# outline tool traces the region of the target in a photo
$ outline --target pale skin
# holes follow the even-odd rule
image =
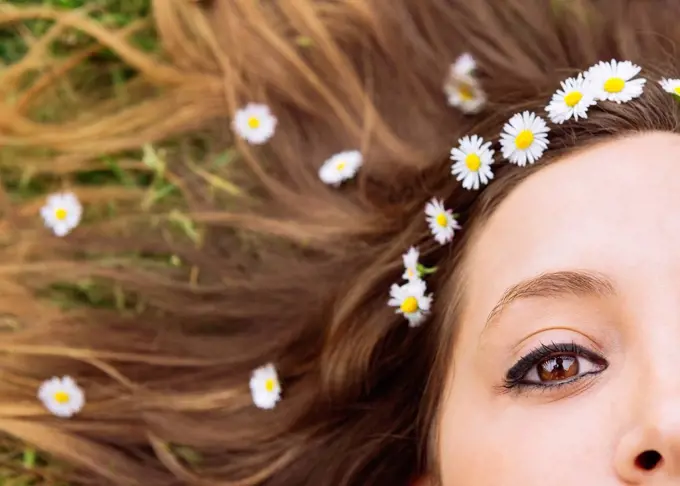
[[[438,451],[442,486],[542,486],[554,482],[584,486],[650,485],[659,486],[680,485],[680,216],[680,135],[649,133],[612,141],[567,157],[536,172],[512,191],[478,232],[465,262],[465,301],[439,421]],[[524,367],[515,367],[518,361],[543,345],[549,348]],[[508,378],[514,379],[515,388],[504,387]]]

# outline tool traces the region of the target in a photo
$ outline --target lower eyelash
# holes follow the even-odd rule
[[[585,373],[568,380],[554,383],[536,383],[516,381],[507,381],[500,387],[504,393],[514,392],[518,394],[525,392],[535,391],[546,392],[558,390],[566,386],[571,386],[584,379],[593,377],[604,370],[599,370],[593,372]]]

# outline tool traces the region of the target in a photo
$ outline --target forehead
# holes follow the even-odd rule
[[[664,268],[680,271],[680,218],[674,215],[675,208],[680,208],[680,185],[677,175],[680,162],[680,136],[666,133],[646,133],[611,141],[566,157],[536,172],[518,185],[499,206],[476,235],[465,263],[468,277],[467,296],[477,309],[488,311],[510,285],[544,272],[574,269],[591,269],[625,278],[633,268],[638,279],[641,271]]]

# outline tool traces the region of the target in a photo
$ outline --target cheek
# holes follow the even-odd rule
[[[607,428],[611,426],[611,406],[595,397],[576,397],[551,403],[538,403],[533,399],[510,394],[501,396],[468,386],[461,380],[460,387],[455,384],[444,405],[440,426],[439,460],[442,486],[495,486],[502,484],[529,486],[543,486],[553,478],[559,478],[561,483],[604,486],[618,484],[611,470],[614,431]]]

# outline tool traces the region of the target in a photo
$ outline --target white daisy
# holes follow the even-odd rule
[[[319,177],[325,183],[336,187],[345,181],[353,178],[363,163],[363,155],[358,151],[346,151],[334,155],[324,162],[322,166],[319,170]]]
[[[663,78],[659,82],[663,89],[667,92],[680,97],[680,79]]]
[[[407,252],[402,255],[405,270],[403,276],[405,280],[411,281],[419,278],[418,264],[419,256],[419,251],[415,247],[411,247]]]
[[[510,162],[523,167],[528,163],[532,164],[536,161],[541,158],[549,143],[547,136],[549,129],[546,123],[543,119],[532,112],[527,111],[514,115],[504,126],[500,142],[502,150],[502,155]]]
[[[81,388],[79,388],[74,379],[68,376],[61,377],[63,378],[54,377],[42,383],[38,391],[37,395],[47,409],[56,416],[64,418],[72,417],[82,409],[85,403],[85,397]]]
[[[452,65],[450,74],[445,83],[444,88],[444,92],[447,96],[448,104],[453,107],[457,108],[466,114],[474,114],[479,113],[484,106],[487,100],[486,95],[476,79],[469,75],[459,75],[454,73],[455,65]]]
[[[609,63],[605,62],[600,62],[589,69],[586,75],[587,79],[591,82],[596,99],[606,101],[612,101],[618,103],[627,102],[642,95],[646,80],[642,78],[632,79],[640,72],[641,68],[629,61],[620,62],[612,59]]]
[[[426,206],[425,211],[428,224],[435,240],[442,245],[450,242],[453,238],[456,230],[461,229],[451,210],[447,210],[443,205],[443,201],[433,198]]]
[[[573,117],[576,121],[580,118],[586,119],[589,107],[596,104],[595,94],[589,82],[580,74],[575,78],[569,78],[561,83],[561,88],[553,96],[546,110],[551,121],[557,124],[561,124]]]
[[[265,409],[273,409],[280,400],[281,396],[281,387],[276,369],[273,364],[269,363],[253,371],[250,381],[250,386],[252,398],[254,403],[258,408]]]
[[[464,53],[458,57],[451,67],[451,73],[456,77],[467,76],[471,76],[476,68],[476,62],[472,55],[468,53]]]
[[[232,124],[232,128],[238,136],[250,143],[258,145],[267,142],[274,134],[277,123],[277,118],[273,115],[268,106],[263,104],[249,103],[243,108],[237,111]]]
[[[426,285],[424,281],[420,279],[416,279],[408,282],[403,285],[393,284],[390,290],[390,299],[387,304],[392,307],[396,307],[396,313],[401,314],[408,320],[410,327],[417,327],[424,321],[429,313],[432,302],[432,294],[425,295],[426,289]]]
[[[494,177],[490,166],[494,162],[493,158],[494,150],[490,149],[492,142],[486,142],[480,137],[476,135],[471,136],[466,136],[459,140],[459,147],[452,149],[450,157],[454,163],[451,169],[452,175],[456,176],[457,180],[462,181],[463,188],[478,190],[481,184],[486,185]]]
[[[82,207],[76,195],[70,192],[50,194],[47,199],[45,205],[41,208],[40,213],[43,219],[45,226],[51,229],[58,236],[64,236],[73,230],[80,222],[82,215]]]

